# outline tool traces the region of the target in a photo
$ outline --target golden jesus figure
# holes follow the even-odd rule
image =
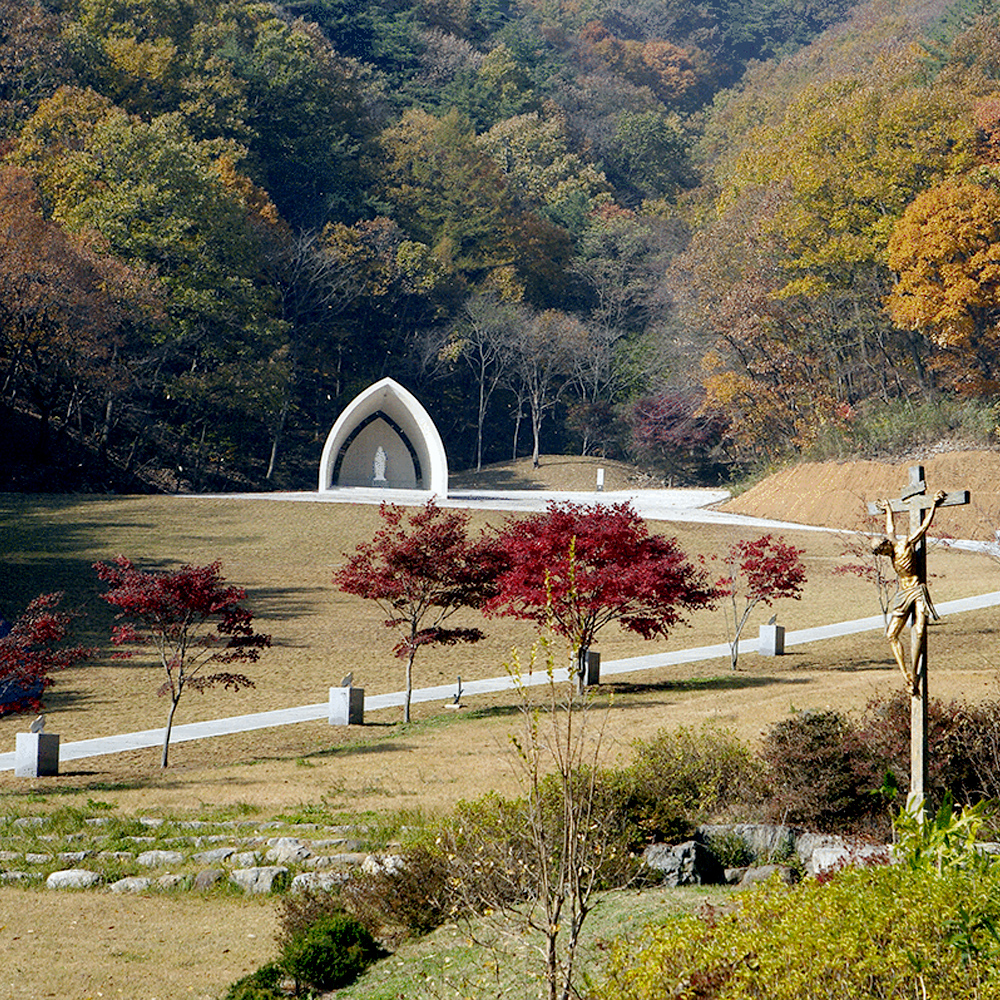
[[[886,514],[886,536],[874,542],[871,548],[875,554],[889,556],[898,578],[899,587],[891,608],[886,634],[897,663],[915,694],[919,689],[919,679],[916,661],[923,644],[928,622],[932,618],[937,621],[938,616],[932,604],[923,567],[916,558],[916,546],[925,537],[937,508],[945,501],[947,494],[940,490],[934,497],[933,503],[918,528],[906,537],[896,538],[894,516],[888,501],[880,499],[875,501],[875,507]],[[907,669],[900,635],[912,616],[913,622],[911,645],[911,670]]]

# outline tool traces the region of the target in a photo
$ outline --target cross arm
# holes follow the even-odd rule
[[[929,509],[933,503],[933,498],[928,497],[926,493],[922,492],[908,496],[904,499],[894,499],[886,501],[893,512],[898,513],[908,512],[915,510]],[[966,505],[970,503],[970,491],[966,490],[948,492],[942,502],[938,506],[942,507]],[[881,513],[874,502],[867,502],[867,509],[870,515],[877,515]]]

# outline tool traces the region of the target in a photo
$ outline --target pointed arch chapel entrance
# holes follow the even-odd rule
[[[338,417],[325,443],[319,470],[319,492],[348,487],[368,487],[416,490],[446,496],[448,477],[447,457],[439,433],[428,413],[414,396],[391,378],[385,378],[371,386],[356,397]]]

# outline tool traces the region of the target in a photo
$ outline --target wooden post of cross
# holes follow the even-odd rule
[[[918,601],[926,599],[926,541],[921,529],[929,512],[939,506],[967,505],[970,501],[970,491],[949,492],[934,498],[928,498],[923,466],[912,466],[909,470],[909,481],[899,498],[868,504],[869,513],[876,514],[887,508],[892,514],[905,512],[909,513],[909,534],[903,542],[892,539],[893,564],[899,576],[903,594],[910,596],[911,602],[909,612],[912,683],[911,694],[911,771],[910,792],[907,807],[915,813],[922,812],[928,772],[927,751],[927,722],[928,704],[926,615],[918,614]],[[903,626],[898,617],[889,621],[889,632],[893,631],[894,623]]]

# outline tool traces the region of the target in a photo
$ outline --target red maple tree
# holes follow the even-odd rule
[[[492,593],[498,565],[495,551],[486,538],[468,539],[468,513],[442,509],[432,500],[408,513],[404,507],[384,503],[380,508],[382,526],[371,543],[361,543],[332,580],[341,591],[374,600],[386,614],[385,627],[398,630],[401,636],[393,651],[406,661],[404,720],[409,723],[413,664],[418,649],[424,645],[479,641],[485,634],[478,628],[444,628],[443,623],[461,608],[480,608]]]
[[[112,632],[113,645],[155,648],[166,677],[157,694],[171,698],[160,767],[167,768],[169,744],[175,712],[186,688],[202,691],[218,686],[234,691],[255,685],[247,676],[223,670],[204,674],[207,665],[257,661],[261,649],[270,645],[270,636],[253,631],[252,612],[241,605],[246,595],[244,588],[224,585],[219,560],[205,566],[186,565],[175,571],[143,571],[122,555],[109,564],[97,562],[93,568],[110,589],[102,597],[119,610]],[[119,650],[114,657],[121,659],[134,657],[138,650]]]
[[[657,635],[666,638],[672,628],[685,621],[682,613],[712,606],[717,596],[704,571],[690,562],[675,538],[650,534],[643,519],[627,504],[591,506],[550,502],[546,512],[508,521],[497,542],[504,567],[497,580],[497,594],[486,605],[487,613],[510,615],[535,622],[540,627],[550,625],[574,645],[580,662],[601,628],[613,621],[648,640]]]
[[[806,573],[800,557],[804,551],[784,541],[783,537],[767,534],[754,541],[740,539],[732,544],[725,555],[726,572],[717,583],[719,593],[730,600],[732,620],[726,615],[727,629],[730,633],[731,666],[734,671],[737,667],[740,635],[753,609],[759,604],[770,606],[776,600],[784,598],[800,599],[802,587],[806,580]]]
[[[71,646],[61,645],[70,633],[74,614],[56,610],[63,596],[60,591],[35,597],[4,635],[0,636],[0,716],[41,710],[44,691],[52,684],[51,673],[66,668],[91,656],[93,651],[80,645]]]

